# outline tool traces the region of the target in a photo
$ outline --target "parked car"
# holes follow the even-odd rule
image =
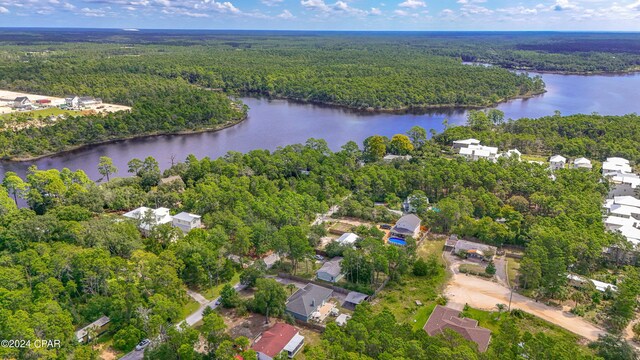
[[[391,225],[387,224],[384,224],[380,225],[381,230],[382,229],[389,230],[393,227]]]
[[[315,259],[320,261],[324,260],[324,257],[321,255],[315,255],[314,257]]]
[[[144,339],[136,345],[135,350],[137,351],[141,351],[145,349],[151,342],[149,339]]]
[[[219,306],[221,303],[221,301],[219,297],[215,302],[215,306]]]

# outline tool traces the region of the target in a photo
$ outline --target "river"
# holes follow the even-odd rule
[[[230,151],[246,152],[255,149],[273,149],[290,144],[303,143],[309,138],[324,138],[332,149],[336,150],[350,139],[360,143],[367,137],[376,134],[388,136],[405,132],[415,125],[438,131],[443,131],[443,119],[449,119],[449,124],[464,124],[467,111],[457,109],[436,111],[424,114],[410,114],[362,113],[339,108],[297,103],[284,100],[274,100],[251,98],[242,98],[250,108],[248,119],[238,125],[216,132],[152,137],[128,140],[93,146],[28,162],[0,162],[0,178],[8,171],[13,171],[23,176],[30,165],[35,164],[41,169],[58,168],[82,169],[93,179],[98,179],[97,165],[100,156],[110,156],[119,170],[118,176],[127,176],[127,162],[133,158],[155,157],[163,169],[170,166],[172,157],[177,161],[183,161],[190,153],[199,157],[219,157]],[[506,117],[515,119],[525,117],[533,118],[551,115],[557,110],[564,115],[597,113],[611,115],[621,115],[640,111],[640,103],[637,91],[640,87],[640,73],[625,75],[597,75],[585,76],[575,75],[541,74],[547,86],[547,93],[528,99],[519,99],[500,104],[497,108],[505,112]]]

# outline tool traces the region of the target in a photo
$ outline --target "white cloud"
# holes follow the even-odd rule
[[[366,15],[370,13],[361,9],[355,8],[350,6],[347,2],[340,0],[333,4],[328,4],[323,1],[325,0],[301,0],[301,5],[306,8],[312,10],[318,11],[325,14],[332,13],[342,14],[361,15]]]
[[[516,6],[518,7],[513,7],[497,9],[498,12],[503,13],[509,15],[535,15],[538,13],[538,9],[534,8],[527,8],[523,6]]]
[[[458,0],[457,3],[462,4],[469,4],[480,3],[484,3],[487,1],[485,0]]]
[[[80,13],[85,16],[90,17],[103,17],[106,15],[106,11],[102,9],[98,9],[86,8],[87,7],[80,9]]]
[[[289,10],[285,9],[281,14],[277,15],[278,18],[283,19],[291,19],[295,17]]]
[[[427,4],[423,1],[419,0],[407,0],[397,5],[400,7],[402,7],[414,9],[427,6],[425,5]]]
[[[0,6],[0,14],[5,14],[10,12],[7,8]]]
[[[261,0],[261,3],[267,6],[276,6],[281,4],[284,0]]]
[[[556,0],[556,2],[552,7],[553,11],[558,11],[573,10],[578,8],[575,4],[571,4],[569,0]]]
[[[371,15],[381,15],[382,13],[382,11],[378,8],[374,8],[376,7],[372,8],[371,9],[369,12]]]

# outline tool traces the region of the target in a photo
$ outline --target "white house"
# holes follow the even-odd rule
[[[480,145],[480,141],[476,139],[471,138],[469,139],[459,140],[453,141],[453,148],[456,149],[467,148],[470,146],[476,145],[476,146]]]
[[[467,147],[460,148],[459,154],[469,160],[474,160],[485,159],[490,161],[494,161],[497,159],[498,149],[497,147],[492,147],[480,145],[470,145]]]
[[[616,174],[620,174],[631,173],[632,169],[629,161],[623,158],[617,157],[610,157],[603,163],[602,168],[602,172],[604,176],[611,176]]]
[[[573,160],[573,168],[576,169],[592,169],[592,164],[590,160],[586,158],[582,157]]]
[[[28,97],[22,96],[20,97],[16,97],[13,103],[13,107],[16,109],[22,109],[31,108],[32,104]]]
[[[78,96],[74,95],[65,98],[65,103],[67,106],[75,108],[79,106],[79,102],[80,98]]]
[[[571,285],[577,287],[581,287],[588,282],[592,283],[597,291],[604,292],[609,288],[613,291],[617,293],[617,286],[607,283],[592,279],[588,279],[578,275],[572,274],[568,274],[567,277]]]
[[[412,159],[412,156],[408,155],[403,155],[405,156],[399,155],[388,154],[383,157],[383,161],[387,162],[391,162],[397,160],[401,160],[408,161]]]
[[[173,217],[172,222],[173,226],[181,229],[185,233],[187,233],[193,229],[201,227],[201,216],[199,215],[189,213],[185,212],[181,212]]]
[[[141,207],[124,214],[123,216],[127,218],[132,219],[136,221],[140,230],[147,236],[153,228],[158,225],[170,223],[172,222],[172,217],[169,212],[170,210],[167,208],[162,207],[157,209],[153,209],[145,207]]]
[[[352,245],[359,239],[358,235],[357,235],[353,233],[343,233],[336,241],[341,245]]]
[[[302,348],[304,344],[304,338],[295,327],[284,323],[277,323],[260,335],[258,339],[253,343],[252,349],[256,351],[258,360],[271,360],[278,356],[281,353],[286,352],[288,358],[293,358]]]
[[[499,157],[503,157],[510,158],[514,157],[518,160],[521,160],[521,152],[517,149],[511,149],[499,155]]]
[[[560,155],[555,155],[551,157],[549,161],[551,170],[556,170],[564,168],[566,164],[567,160],[566,158]]]
[[[102,101],[100,98],[96,98],[87,96],[83,96],[85,97],[80,97],[78,100],[78,105],[83,106],[88,106],[102,103]]]
[[[637,174],[629,173],[621,173],[617,174],[613,174],[609,175],[610,185],[610,189],[608,197],[623,196],[634,196],[636,193],[636,191],[640,185],[640,178]]]

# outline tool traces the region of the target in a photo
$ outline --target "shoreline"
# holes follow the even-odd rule
[[[175,132],[162,132],[139,135],[134,135],[121,138],[111,139],[73,146],[62,150],[35,156],[25,156],[4,158],[0,159],[0,162],[18,163],[36,161],[44,158],[56,156],[72,152],[94,146],[115,143],[123,141],[163,136],[184,135],[189,135],[210,132],[217,132],[232,127],[241,123],[249,117],[246,116],[236,121],[230,121],[219,126],[190,130],[183,130]]]

